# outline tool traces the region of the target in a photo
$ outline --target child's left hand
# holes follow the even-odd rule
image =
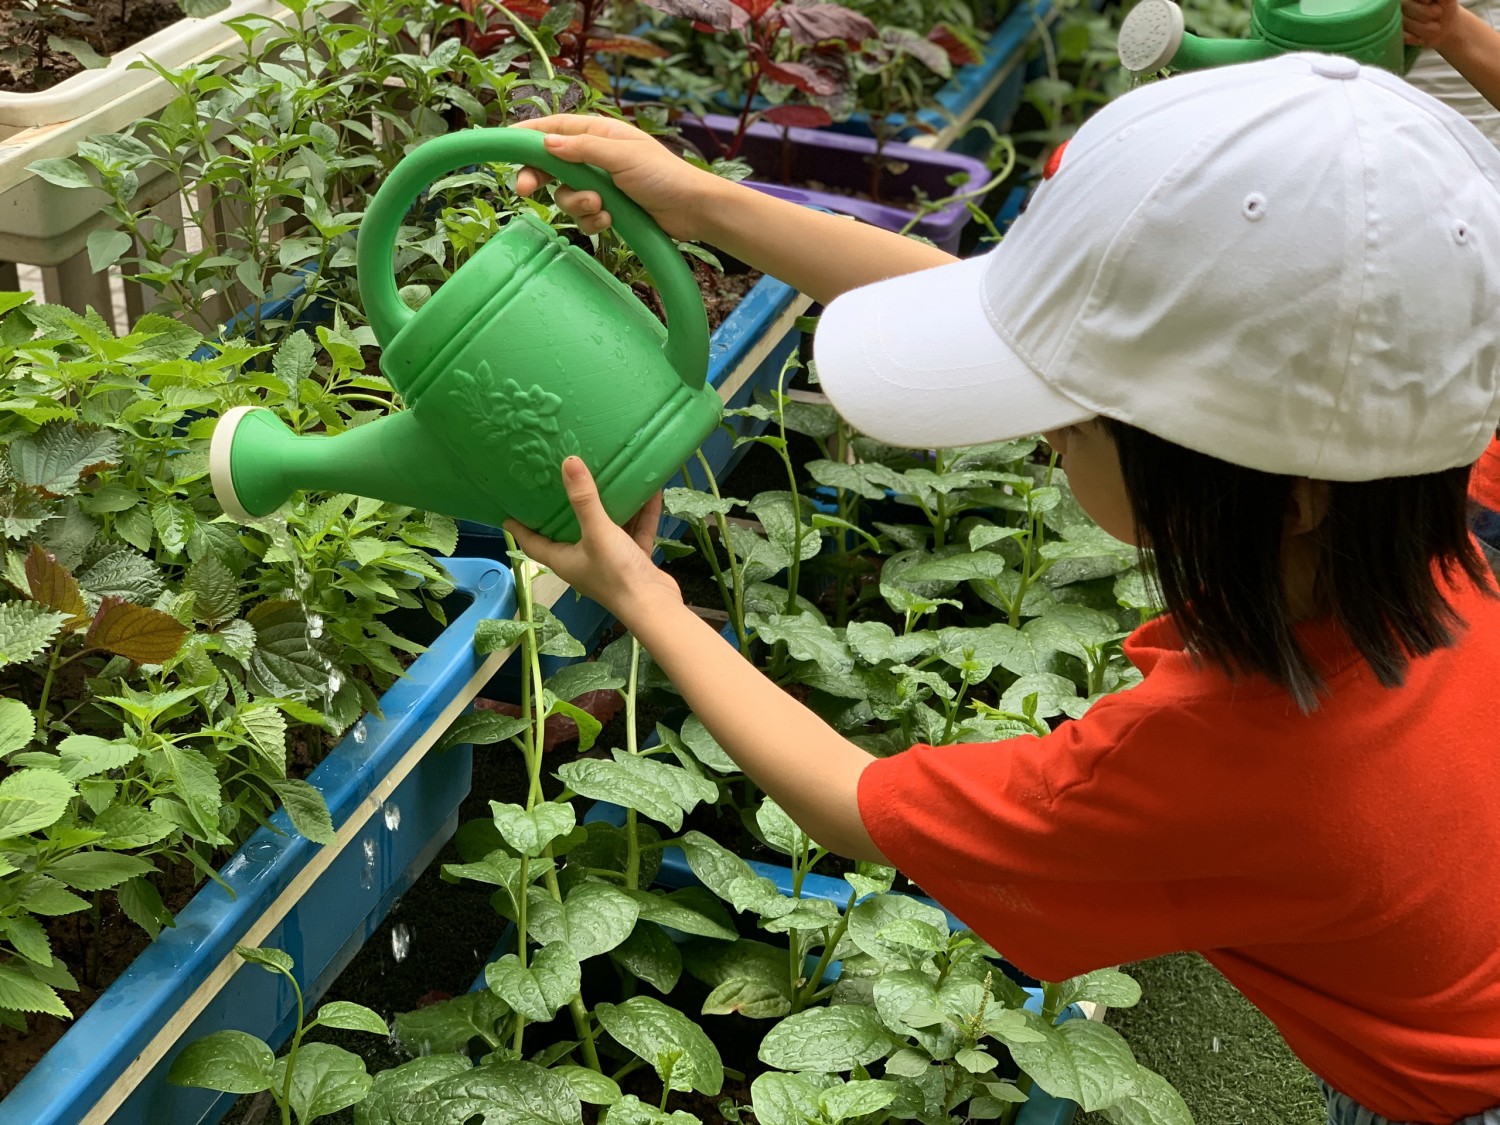
[[[623,527],[617,526],[605,510],[589,470],[580,458],[570,456],[562,464],[563,483],[582,532],[577,543],[560,543],[544,538],[511,519],[504,525],[528,556],[550,569],[581,594],[598,602],[630,629],[638,615],[664,603],[682,605],[681,592],[674,580],[654,564],[652,556],[663,505],[660,493]]]
[[[1461,16],[1458,0],[1402,0],[1404,41],[1408,44],[1442,51],[1458,34]]]

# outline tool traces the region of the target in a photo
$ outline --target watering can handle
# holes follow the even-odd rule
[[[708,360],[708,332],[706,316],[698,285],[676,246],[647,213],[615,187],[608,174],[591,165],[563,161],[546,151],[543,132],[528,129],[490,128],[454,132],[425,142],[400,162],[371,199],[360,228],[357,244],[357,279],[369,319],[381,346],[385,346],[415,314],[400,298],[394,280],[393,251],[400,225],[419,195],[443,174],[475,163],[488,161],[530,165],[544,170],[572,188],[599,192],[616,226],[650,272],[662,296],[668,319],[668,335],[662,350],[689,389],[698,390],[706,383]]]

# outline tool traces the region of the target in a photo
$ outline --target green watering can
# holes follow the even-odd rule
[[[1311,52],[1349,56],[1360,62],[1404,75],[1418,49],[1404,45],[1399,0],[1253,0],[1249,39],[1207,39],[1186,32],[1181,8],[1171,0],[1142,0],[1123,21],[1118,34],[1118,54],[1125,68],[1137,73],[1152,73],[1166,67],[1185,70],[1254,61],[1285,52]]]
[[[562,486],[559,467],[566,455],[578,454],[593,471],[607,512],[618,522],[629,518],[669,479],[718,425],[723,403],[707,382],[708,328],[701,293],[672,240],[599,169],[553,158],[536,130],[496,128],[457,132],[424,143],[397,166],[369,204],[357,242],[358,284],[381,351],[381,368],[408,408],[334,436],[294,434],[267,408],[237,407],[223,415],[213,433],[209,462],[214,490],[226,513],[242,521],[269,515],[299,489],[354,493],[496,526],[511,517],[553,539],[577,541],[579,529]],[[592,257],[530,214],[514,218],[416,312],[399,300],[391,257],[399,226],[422,191],[445,173],[484,161],[540,167],[574,188],[598,191],[622,234],[649,270],[664,300],[669,330]]]

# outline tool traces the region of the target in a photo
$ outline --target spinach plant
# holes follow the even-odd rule
[[[167,1080],[177,1085],[241,1094],[269,1092],[283,1125],[306,1125],[366,1100],[373,1083],[360,1056],[334,1045],[320,1042],[303,1044],[304,1035],[317,1028],[336,1028],[386,1036],[391,1033],[384,1020],[369,1008],[341,1000],[322,1005],[313,1021],[307,1021],[302,991],[294,972],[294,960],[280,949],[237,947],[236,952],[243,960],[287,981],[295,994],[297,1009],[296,1027],[285,1056],[278,1059],[270,1047],[254,1036],[235,1030],[218,1031],[190,1044],[173,1061]]]

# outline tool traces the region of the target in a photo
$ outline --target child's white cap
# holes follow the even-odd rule
[[[1134,90],[1084,124],[1001,245],[981,257],[852,290],[830,304],[817,331],[815,349],[821,386],[853,427],[878,439],[907,446],[942,447],[1002,440],[1108,416],[1205,454],[1258,470],[1332,480],[1361,480],[1432,472],[1473,462],[1495,432],[1500,400],[1500,154],[1464,118],[1389,73],[1339,57],[1292,53],[1265,61],[1181,75]]]

